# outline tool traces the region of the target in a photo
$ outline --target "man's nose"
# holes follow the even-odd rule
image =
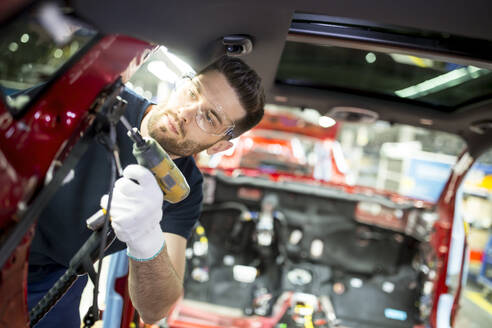
[[[194,103],[190,103],[180,107],[179,117],[183,122],[184,124],[188,124],[193,121],[192,120],[195,115],[196,115],[196,111],[198,110],[198,104]]]

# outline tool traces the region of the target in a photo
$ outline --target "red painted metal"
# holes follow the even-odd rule
[[[200,166],[199,167],[202,173],[212,176],[220,174],[230,177],[244,176],[251,177],[264,178],[276,182],[296,182],[316,186],[337,189],[342,193],[355,194],[359,194],[369,196],[382,196],[395,203],[400,204],[409,204],[417,208],[428,209],[432,209],[434,205],[432,202],[401,195],[397,193],[378,189],[373,187],[353,185],[349,185],[342,183],[322,181],[310,177],[302,176],[298,176],[288,173],[268,173],[260,172],[256,169],[241,168],[219,169]]]
[[[451,241],[457,191],[468,171],[471,167],[474,161],[467,152],[462,153],[454,167],[437,203],[436,208],[438,215],[438,219],[434,225],[434,232],[431,237],[431,244],[435,253],[437,266],[436,269],[437,273],[435,281],[431,315],[430,320],[431,327],[436,327],[438,301],[441,295],[450,292],[446,283],[447,275],[447,271]],[[461,287],[461,275],[464,273],[461,271],[459,283],[454,299],[452,314],[449,322],[454,322],[454,316],[457,311]],[[463,268],[463,262],[465,257],[463,255],[462,264]],[[467,158],[471,159],[467,162]]]
[[[104,38],[99,42],[76,64],[64,74],[46,94],[19,120],[13,120],[5,106],[0,106],[0,148],[1,152],[0,197],[2,201],[2,208],[0,214],[0,226],[4,226],[16,212],[19,201],[30,202],[30,196],[40,184],[44,177],[55,156],[61,152],[67,141],[74,137],[80,136],[81,131],[86,127],[89,114],[88,110],[101,90],[112,83],[121,75],[128,77],[130,72],[135,70],[153,47],[147,43],[127,37],[117,36],[109,36]]]
[[[451,327],[454,327],[454,323],[456,318],[456,315],[459,309],[459,302],[461,295],[463,286],[462,284],[465,272],[466,252],[468,248],[468,243],[466,237],[465,240],[463,247],[463,255],[460,270],[458,286],[456,292],[450,319]]]
[[[291,305],[293,292],[288,292],[280,298],[279,303],[275,304],[273,316],[267,317],[256,316],[250,317],[237,317],[216,313],[212,310],[208,309],[201,309],[200,307],[186,303],[183,299],[179,300],[172,310],[167,320],[169,328],[272,328],[276,326]]]
[[[130,325],[133,321],[135,312],[135,308],[134,308],[129,295],[128,282],[128,273],[124,276],[120,277],[115,280],[115,284],[114,288],[116,292],[120,294],[123,299],[122,312],[121,322],[120,327],[125,328],[130,327]]]
[[[257,128],[298,134],[321,139],[328,139],[335,140],[339,127],[338,123],[328,128],[321,127],[320,125],[311,123],[306,121],[291,113],[283,112],[281,114],[277,114],[266,112],[261,120],[256,127]]]
[[[34,231],[34,225],[26,234],[2,269],[0,273],[0,327],[28,327],[27,316],[26,290],[27,284],[27,261],[28,251]]]
[[[66,71],[20,119],[13,119],[4,103],[0,103],[0,219],[1,237],[6,236],[19,220],[17,213],[19,208],[30,205],[36,195],[42,188],[46,173],[55,159],[62,162],[68,154],[73,144],[77,141],[92,122],[93,116],[88,110],[101,90],[110,85],[120,77],[125,81],[130,77],[157,46],[125,36],[110,35],[102,38],[76,63]],[[28,247],[32,237],[32,232],[28,232],[23,240],[2,269],[2,278],[12,274],[25,277],[27,266],[27,260],[12,273],[9,265],[15,257],[17,261],[27,257]],[[12,279],[7,283],[3,278],[0,282],[0,290],[5,290],[8,295],[18,295],[17,304],[26,304],[25,278],[21,283],[14,283]],[[12,325],[16,327],[28,326],[27,312],[23,311],[24,315],[19,317],[23,324]],[[0,322],[10,322],[13,316],[0,311]]]

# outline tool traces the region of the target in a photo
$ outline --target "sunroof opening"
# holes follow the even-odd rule
[[[276,79],[277,83],[326,89],[333,89],[351,92],[370,94],[382,97],[391,97],[402,100],[419,102],[446,110],[451,110],[459,106],[488,97],[492,96],[492,71],[488,69],[463,65],[405,54],[370,51],[331,45],[322,45],[293,41],[287,41],[278,69]]]

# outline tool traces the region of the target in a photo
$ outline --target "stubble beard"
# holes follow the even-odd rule
[[[169,136],[172,132],[168,131],[166,127],[159,123],[162,115],[169,111],[165,109],[156,109],[155,112],[150,112],[149,115],[151,115],[148,122],[148,131],[150,136],[158,142],[169,155],[180,157],[184,157],[196,154],[212,145],[204,145],[190,140],[186,140],[186,132],[183,130],[184,138],[183,142]]]

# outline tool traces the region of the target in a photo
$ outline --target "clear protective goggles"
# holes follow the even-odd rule
[[[206,99],[201,92],[202,88],[199,80],[189,77],[185,77],[180,82],[176,90],[184,106],[189,107],[197,107],[195,118],[196,122],[200,129],[209,134],[217,136],[227,136],[232,139],[235,125],[233,121],[227,117],[222,107]]]

